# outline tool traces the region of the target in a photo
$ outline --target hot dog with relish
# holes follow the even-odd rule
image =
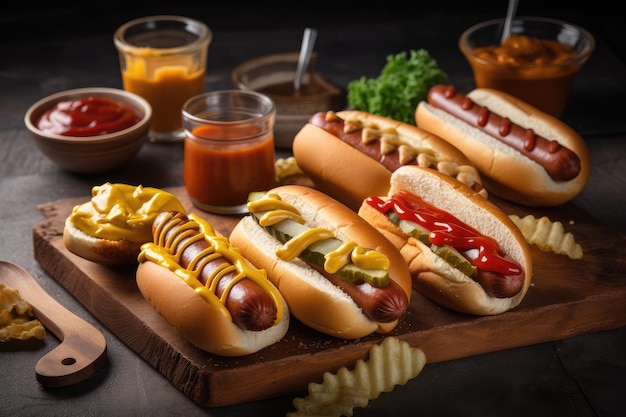
[[[231,241],[248,260],[268,271],[268,275],[285,299],[293,316],[309,327],[332,336],[348,339],[360,338],[375,332],[386,333],[394,329],[408,307],[411,294],[411,282],[408,268],[397,249],[376,230],[349,208],[318,190],[298,185],[287,185],[277,187],[266,192],[252,193],[248,203],[250,215],[243,218],[235,227],[230,236]]]
[[[384,196],[369,196],[364,202],[357,213],[382,232],[400,251],[411,272],[414,288],[438,304],[459,312],[476,315],[492,315],[502,313],[516,307],[524,297],[530,285],[532,274],[532,261],[529,247],[522,234],[508,216],[492,203],[460,182],[433,170],[412,166],[404,166],[392,173],[389,193]]]

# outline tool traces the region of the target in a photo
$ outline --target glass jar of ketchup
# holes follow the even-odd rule
[[[269,97],[256,92],[240,90],[221,90],[202,94],[189,99],[182,108],[183,122],[186,134],[184,149],[184,183],[191,200],[194,205],[204,211],[221,214],[247,213],[246,203],[249,193],[255,191],[265,191],[275,186],[275,169],[274,128],[276,108],[274,103]]]

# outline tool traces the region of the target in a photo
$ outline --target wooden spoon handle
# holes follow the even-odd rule
[[[52,387],[60,387],[72,385],[83,381],[90,377],[107,364],[106,345],[106,340],[100,331],[65,308],[49,295],[27,271],[12,263],[0,260],[0,279],[7,287],[17,289],[22,297],[31,305],[35,316],[41,323],[61,341],[59,345],[45,355],[36,363],[35,370],[37,379],[42,385]]]

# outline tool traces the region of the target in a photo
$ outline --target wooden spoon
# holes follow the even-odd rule
[[[35,366],[36,378],[42,385],[50,387],[62,387],[71,385],[84,381],[93,375],[107,363],[106,348],[106,340],[100,331],[65,308],[49,295],[27,271],[12,263],[0,260],[0,280],[6,287],[18,290],[22,298],[31,305],[35,316],[41,323],[62,342],[40,359]]]

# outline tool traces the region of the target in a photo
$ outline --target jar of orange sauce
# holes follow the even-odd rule
[[[511,24],[511,35],[501,40],[504,19],[495,19],[479,23],[465,30],[459,38],[459,47],[472,68],[476,87],[497,89],[509,93],[542,111],[558,117],[564,112],[576,76],[595,48],[595,40],[591,33],[579,26],[561,20],[537,17],[517,17]]]
[[[276,110],[275,103],[268,97],[257,92],[241,90],[222,90],[202,94],[194,97],[185,103],[182,111],[184,128],[186,133],[184,149],[184,181],[186,189],[194,206],[208,212],[220,214],[234,214],[247,212],[246,204],[249,193],[255,191],[265,191],[275,186],[275,167],[274,127]]]
[[[148,16],[128,22],[117,29],[114,35],[114,42],[119,54],[122,78],[124,89],[140,96],[147,100],[152,107],[153,115],[150,128],[150,138],[155,141],[182,141],[185,135],[182,125],[181,110],[184,103],[193,96],[200,94],[204,91],[208,47],[212,38],[212,31],[203,23],[193,19],[177,16]]]

